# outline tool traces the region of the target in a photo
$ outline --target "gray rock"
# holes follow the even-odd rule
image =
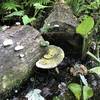
[[[75,34],[75,30],[74,30],[78,23],[78,21],[76,17],[74,15],[71,9],[68,5],[62,4],[58,4],[60,3],[56,4],[55,4],[53,9],[49,16],[45,19],[45,22],[43,28],[45,28],[45,25],[47,29],[48,27],[48,30],[52,36],[54,33],[53,33],[54,31],[57,35],[59,31],[59,35],[61,32],[64,32],[68,34],[68,35],[72,35]],[[47,34],[49,33],[44,33]]]
[[[6,97],[14,87],[19,87],[22,82],[27,79],[29,75],[32,70],[32,66],[34,66],[36,61],[44,54],[46,48],[40,47],[40,43],[41,39],[43,42],[43,39],[40,33],[35,29],[29,26],[14,26],[2,32],[0,32],[0,100],[3,100],[4,94]],[[3,41],[6,39],[11,39],[13,42],[13,44],[9,46],[5,47],[3,45]],[[18,51],[15,51],[15,47],[18,45],[23,45],[24,47],[24,48]],[[24,57],[20,58],[19,56],[20,54],[24,54]]]
[[[53,9],[49,15],[45,20],[43,27],[41,29],[41,33],[42,31],[44,38],[45,36],[47,40],[51,42],[53,41],[50,41],[51,39],[58,42],[59,41],[57,40],[65,42],[67,45],[67,42],[73,46],[74,48],[75,46],[75,48],[80,46],[81,45],[80,40],[81,40],[79,35],[75,34],[76,32],[76,26],[78,25],[78,21],[77,17],[73,14],[73,12],[69,6],[65,4],[61,4],[57,3],[59,4],[55,4],[53,8]],[[56,43],[58,44],[60,43]]]

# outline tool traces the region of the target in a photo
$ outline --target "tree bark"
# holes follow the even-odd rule
[[[29,26],[15,26],[13,27],[12,27],[3,32],[0,32],[0,100],[4,100],[3,97],[6,97],[8,92],[9,91],[10,91],[15,87],[19,87],[22,82],[27,79],[29,75],[32,70],[32,68],[35,64],[36,61],[44,54],[45,50],[45,48],[41,48],[39,42],[43,39],[40,33],[35,29]],[[13,42],[13,44],[9,46],[4,47],[3,42],[7,39],[11,39]],[[22,45],[24,48],[21,50],[15,51],[15,47],[19,45]],[[22,54],[25,56],[23,57],[19,56]]]

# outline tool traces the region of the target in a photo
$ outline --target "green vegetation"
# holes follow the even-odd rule
[[[16,1],[18,0],[14,1],[16,0],[5,0],[4,2],[0,3],[0,11],[1,21],[4,22],[7,20],[9,20],[9,22],[17,19],[17,21],[21,21],[24,25],[34,22],[35,19],[36,21],[36,18],[40,17],[41,14],[46,7],[49,7],[45,5],[49,4],[47,3],[51,3],[51,1],[49,0],[23,0],[25,1],[20,0]]]
[[[82,54],[83,58],[86,54],[86,53],[88,50],[90,46],[89,47],[90,43],[89,45],[90,41],[90,38],[91,40],[90,35],[93,33],[91,31],[94,26],[94,22],[93,18],[89,16],[85,16],[85,19],[77,26],[76,31],[78,33],[83,37],[83,41]]]
[[[83,87],[80,85],[76,83],[73,83],[69,84],[68,88],[72,91],[76,98],[76,100],[81,100],[81,96],[84,96],[82,98],[84,99],[82,100],[87,100],[91,97],[93,96],[93,92],[92,88],[91,88],[88,86],[83,86]],[[83,88],[83,89],[82,90],[82,88]]]

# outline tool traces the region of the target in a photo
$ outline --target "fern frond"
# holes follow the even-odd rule
[[[51,0],[25,0],[24,3],[26,6],[30,5],[30,7],[34,6],[35,3],[37,3],[41,4],[46,5],[46,4],[51,2]]]
[[[23,16],[24,15],[24,11],[22,9],[21,11],[17,11],[13,12],[6,16],[5,15],[6,19],[8,17],[19,16]]]
[[[9,0],[5,2],[2,4],[2,9],[9,10],[13,10],[17,11],[17,8],[21,8],[21,6],[17,4],[17,2],[13,0]]]
[[[35,3],[45,4],[50,3],[50,0],[34,0]]]

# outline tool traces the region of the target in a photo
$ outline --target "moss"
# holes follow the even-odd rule
[[[20,68],[24,70],[19,70],[19,73],[17,70],[17,72],[10,70],[9,71],[5,73],[5,75],[0,77],[0,96],[3,95],[5,95],[5,97],[9,95],[9,93],[12,89],[16,87],[17,89],[19,87],[23,80],[26,80],[29,76],[31,72],[31,68],[27,68],[29,67],[24,65],[24,68],[22,65],[18,68]]]

